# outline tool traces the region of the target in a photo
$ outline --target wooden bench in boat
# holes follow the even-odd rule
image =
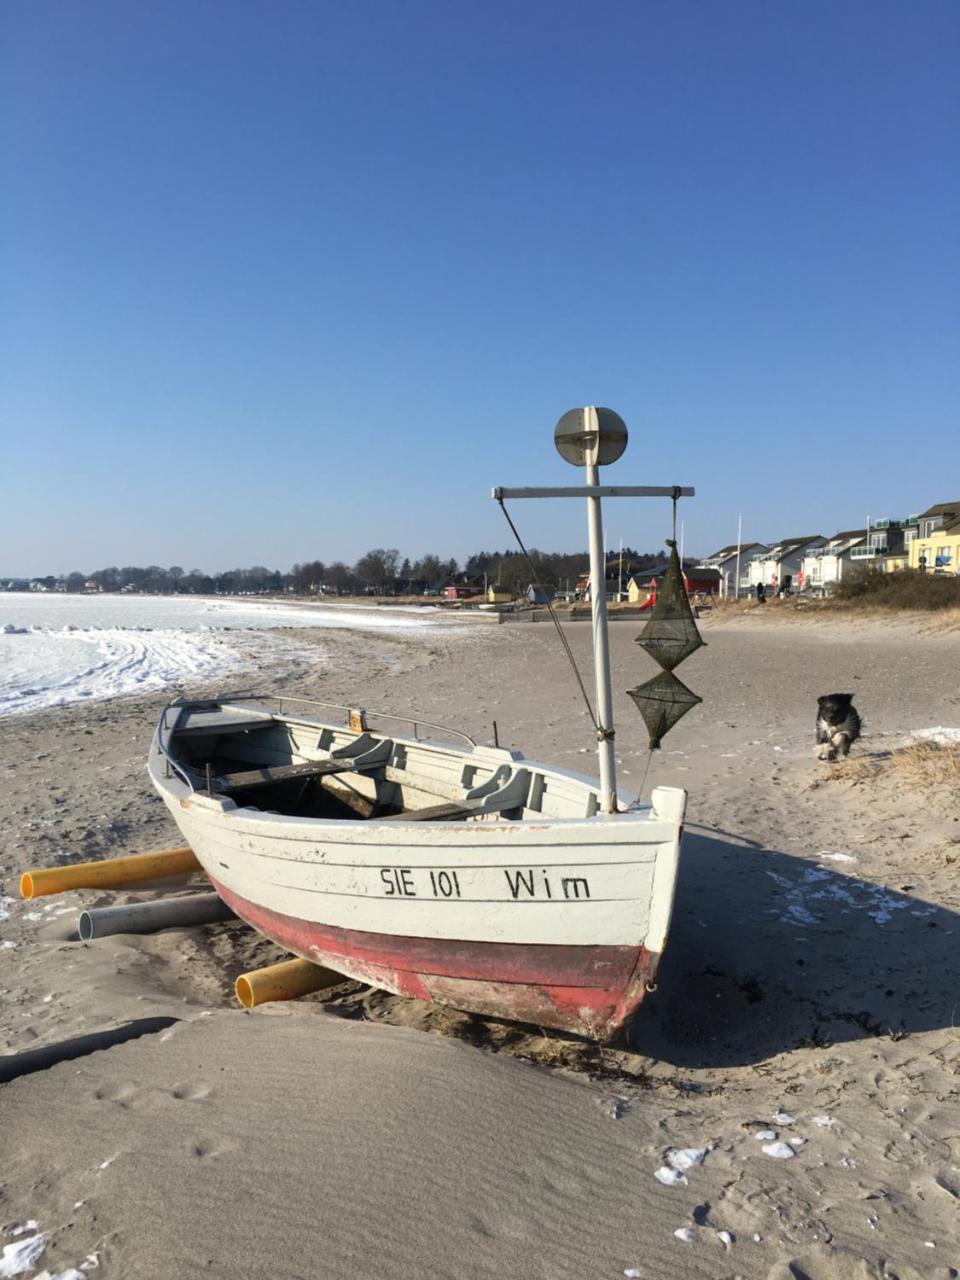
[[[367,772],[385,767],[391,757],[394,747],[393,740],[375,738],[365,732],[352,742],[334,751],[329,759],[320,761],[307,761],[295,764],[264,767],[219,775],[216,780],[216,789],[221,792],[241,790],[299,779],[308,779],[347,773]]]
[[[415,822],[453,820],[464,818],[484,812],[495,812],[500,807],[514,807],[513,802],[508,805],[493,807],[485,805],[479,801],[450,802],[378,817],[377,822]]]
[[[448,802],[384,816],[377,820],[387,822],[418,822],[452,820],[511,810],[522,810],[529,792],[530,775],[527,769],[516,769],[509,765],[503,765],[486,782],[470,790],[458,801]]]
[[[216,792],[223,794],[297,780],[306,780],[343,774],[369,772],[386,767],[392,757],[394,746],[393,740],[376,738],[364,732],[353,741],[334,751],[328,759],[284,765],[269,766],[217,775],[213,782]],[[467,791],[460,799],[377,817],[380,822],[410,822],[449,821],[512,810],[522,810],[529,790],[530,778],[528,770],[502,764],[487,781]]]
[[[178,719],[174,733],[175,737],[189,737],[211,735],[225,735],[242,731],[256,730],[277,724],[275,717],[259,713],[232,712],[228,714],[218,711],[202,711],[190,710]]]
[[[216,776],[217,790],[224,791],[246,789],[298,779],[314,778],[352,772],[363,772],[379,767],[382,762],[362,764],[347,760],[331,760],[319,762],[306,762],[298,764],[268,767]]]

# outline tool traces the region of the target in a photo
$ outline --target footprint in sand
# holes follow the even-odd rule
[[[237,1144],[207,1137],[194,1138],[189,1145],[189,1152],[197,1159],[206,1159],[219,1157],[234,1149]]]
[[[203,1100],[211,1094],[211,1086],[203,1082],[183,1082],[176,1084],[172,1090],[172,1097],[178,1100]]]
[[[768,1272],[767,1280],[875,1280],[879,1273],[878,1269],[854,1252],[833,1245],[829,1246],[819,1245],[776,1265]],[[933,1273],[915,1268],[910,1265],[898,1265],[894,1271],[899,1280],[933,1280]],[[883,1275],[891,1275],[895,1273],[884,1269]],[[947,1273],[945,1268],[940,1274],[946,1280]]]
[[[139,1096],[139,1090],[131,1082],[118,1085],[103,1086],[95,1090],[93,1097],[98,1101],[105,1101],[112,1102],[124,1109],[128,1109]]]
[[[502,1238],[520,1240],[527,1238],[530,1232],[530,1223],[522,1215],[509,1212],[495,1214],[492,1219],[484,1222],[482,1234],[491,1238]]]

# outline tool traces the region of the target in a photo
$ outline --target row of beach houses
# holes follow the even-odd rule
[[[867,528],[842,531],[828,537],[819,534],[785,538],[773,544],[743,541],[723,547],[697,563],[684,559],[684,574],[688,591],[696,595],[741,596],[754,593],[760,585],[767,591],[823,593],[854,570],[867,565],[885,572],[910,569],[941,575],[960,575],[960,499],[936,504],[917,515],[875,520]],[[607,558],[605,590],[608,597],[636,604],[652,603],[667,567],[667,560],[642,570],[624,564],[622,556]],[[495,585],[478,585],[464,580],[441,584],[425,592],[452,602],[504,606],[516,601],[518,592]],[[101,584],[75,573],[67,579],[0,579],[0,591],[101,591]],[[583,573],[572,590],[556,592],[532,584],[525,594],[528,604],[541,605],[557,596],[572,601],[590,599],[590,575]]]
[[[869,566],[885,572],[910,569],[938,574],[960,574],[960,499],[934,505],[915,516],[874,520],[867,528],[843,531],[829,537],[817,534],[786,538],[772,544],[743,541],[724,547],[701,561],[701,568],[718,572],[718,593],[724,597],[753,593],[761,584],[767,591],[824,592],[858,567]]]

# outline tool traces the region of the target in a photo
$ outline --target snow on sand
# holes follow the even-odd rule
[[[435,626],[440,619],[436,610],[300,606],[192,598],[22,596],[8,592],[0,597],[0,717],[85,701],[99,701],[140,691],[162,690],[178,683],[197,684],[241,669],[252,640],[269,652],[284,647],[280,628],[309,627],[364,632],[412,630]]]

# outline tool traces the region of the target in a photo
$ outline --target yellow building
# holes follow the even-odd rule
[[[512,592],[499,586],[489,585],[486,595],[486,602],[490,604],[510,603],[513,599]]]
[[[918,535],[909,543],[909,567],[946,575],[956,575],[960,570],[960,502],[939,504],[920,516]]]
[[[649,575],[645,577],[641,575],[637,577],[631,577],[627,585],[627,597],[630,604],[645,604],[651,596],[653,589],[650,584],[651,580]]]

